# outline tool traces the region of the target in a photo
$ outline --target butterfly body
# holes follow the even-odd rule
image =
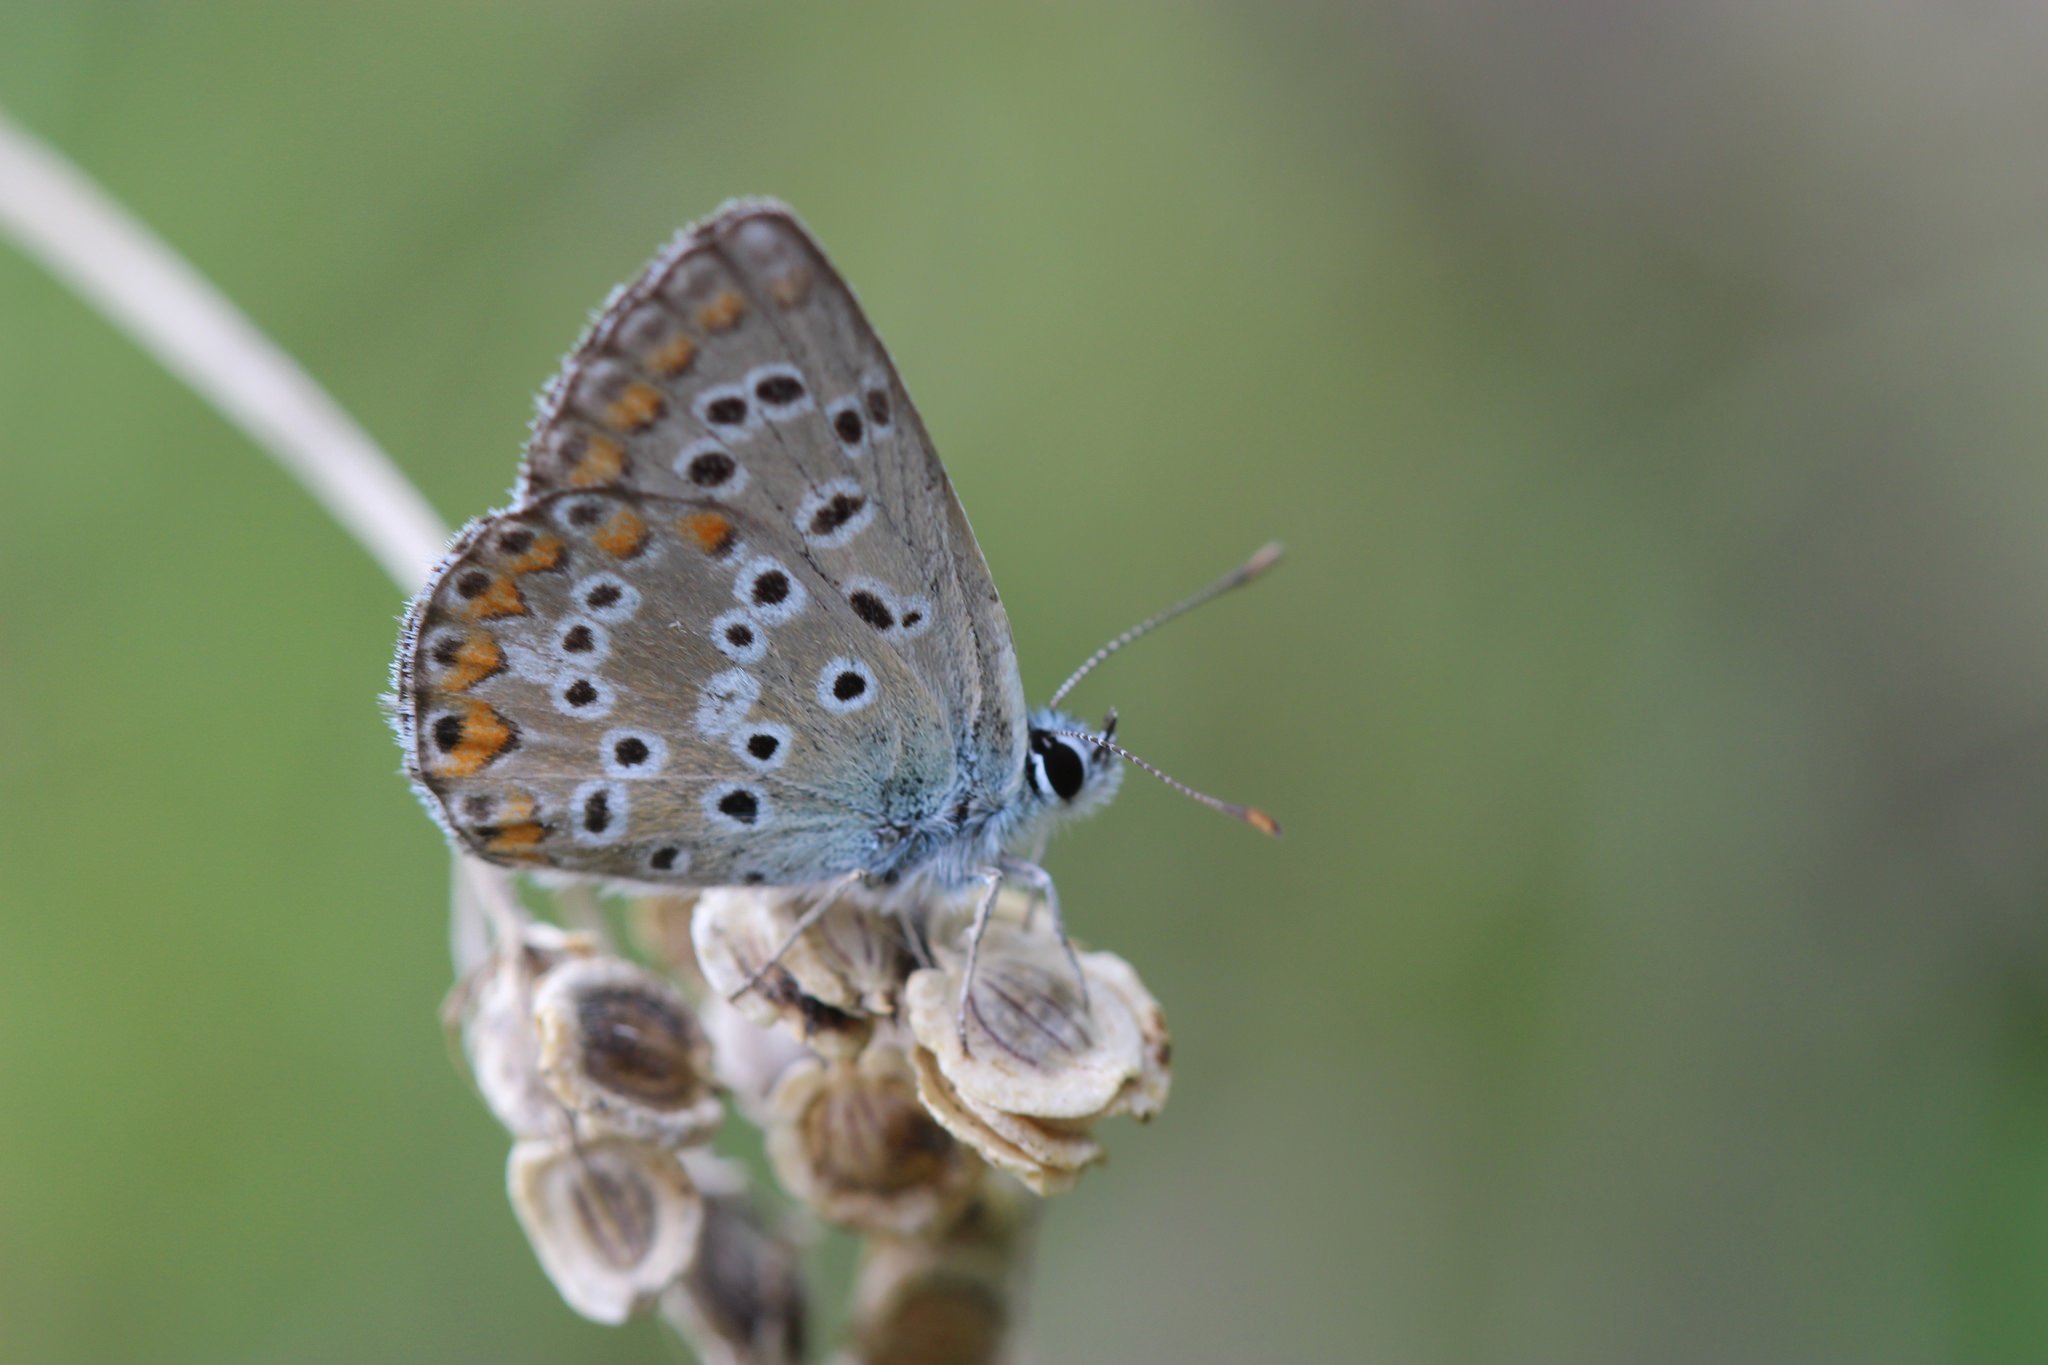
[[[543,399],[511,507],[468,526],[409,613],[397,660],[398,721],[410,773],[430,810],[459,845],[492,862],[639,884],[805,886],[852,877],[918,894],[980,885],[1040,844],[1053,823],[1106,801],[1119,775],[1107,752],[1051,732],[1083,729],[1071,716],[1026,710],[1006,616],[964,513],[888,357],[845,285],[792,215],[777,204],[735,204],[688,232],[610,300]]]
[[[1057,825],[1091,812],[1113,796],[1123,776],[1112,755],[1064,740],[1042,738],[1055,729],[1073,729],[1081,723],[1064,713],[1045,709],[1033,713],[1028,731],[1030,749],[1023,767],[1005,788],[982,799],[964,791],[941,800],[937,809],[913,825],[890,828],[881,840],[885,853],[875,865],[858,868],[883,886],[903,886],[915,901],[928,892],[947,893],[982,884],[988,869],[1038,850]]]

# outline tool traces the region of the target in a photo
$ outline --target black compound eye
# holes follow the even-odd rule
[[[1085,782],[1086,764],[1071,745],[1056,737],[1039,731],[1032,736],[1032,749],[1039,759],[1047,783],[1054,794],[1064,801],[1070,801],[1079,793]]]

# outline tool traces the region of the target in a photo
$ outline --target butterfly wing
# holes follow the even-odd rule
[[[1024,768],[1025,705],[1007,617],[969,523],[895,368],[848,287],[786,206],[757,200],[732,204],[685,233],[605,307],[544,399],[522,476],[521,493],[568,488],[621,487],[664,496],[715,496],[801,533],[801,555],[927,685],[955,742],[964,792],[973,807],[992,810],[1012,798]]]
[[[934,703],[902,659],[878,642],[814,569],[779,544],[790,537],[727,504],[609,491],[549,494],[473,525],[415,608],[401,660],[401,696],[413,773],[446,827],[465,845],[490,860],[651,882],[798,884],[877,864],[892,828],[916,823],[954,765]]]
[[[732,207],[684,236],[609,302],[542,401],[514,509],[471,526],[414,607],[399,659],[400,710],[412,771],[438,817],[460,841],[486,858],[644,881],[800,883],[883,864],[892,840],[943,815],[954,821],[1009,801],[1022,770],[1023,702],[1006,619],[959,504],[888,359],[843,283],[788,212],[770,204]]]

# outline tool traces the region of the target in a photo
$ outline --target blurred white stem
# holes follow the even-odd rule
[[[510,874],[483,861],[457,853],[454,858],[450,929],[450,947],[458,979],[466,976],[496,952],[512,951],[524,943],[531,918],[518,898]]]
[[[0,232],[80,294],[288,469],[408,593],[418,590],[448,540],[448,528],[379,448],[320,387],[191,267],[68,162],[0,113]]]
[[[312,378],[179,256],[66,160],[0,113],[0,232],[76,291],[284,466],[409,595],[421,588],[448,541],[449,529],[385,453]],[[457,855],[457,876],[474,894],[454,898],[457,962],[473,950],[475,913],[500,942],[514,941],[525,916],[505,872]]]

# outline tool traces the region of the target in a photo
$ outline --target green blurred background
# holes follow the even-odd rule
[[[1121,707],[1131,744],[1192,782],[1273,808],[1290,837],[1272,846],[1141,780],[1051,857],[1081,935],[1131,957],[1170,1011],[1178,1075],[1164,1120],[1108,1132],[1115,1160],[1051,1209],[1031,1323],[1044,1362],[2039,1360],[2048,1339],[2048,210],[2048,21],[2034,5],[1458,3],[965,6],[387,3],[349,5],[12,0],[0,9],[0,106],[78,159],[332,387],[454,521],[503,498],[534,393],[597,302],[678,225],[745,191],[789,198],[856,283],[921,402],[1006,596],[1034,698],[1100,639],[1278,534],[1294,551],[1280,573],[1119,659],[1076,698]],[[657,1330],[586,1327],[555,1299],[504,1205],[501,1136],[447,1060],[434,1015],[448,976],[442,841],[407,791],[377,706],[402,598],[279,469],[44,274],[0,248],[0,896],[0,1358],[11,1361],[671,1360]]]

